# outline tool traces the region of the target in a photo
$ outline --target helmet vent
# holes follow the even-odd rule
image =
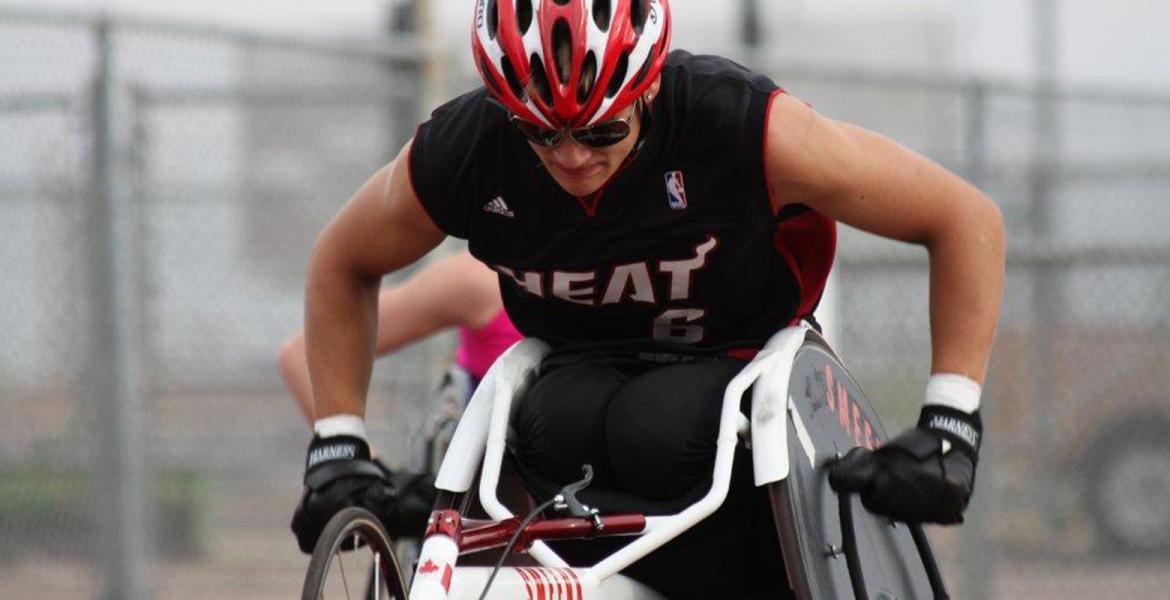
[[[526,34],[533,20],[533,15],[532,0],[519,0],[516,5],[516,12],[519,29],[522,36]]]
[[[569,3],[569,0],[553,0],[555,4],[562,6],[563,6]]]
[[[592,7],[592,16],[598,29],[603,32],[607,32],[610,24],[610,19],[611,5],[610,0],[595,0]]]
[[[631,88],[635,88],[642,84],[642,83],[650,69],[655,58],[653,54],[649,54],[631,84]]]
[[[582,66],[578,84],[577,99],[579,104],[585,104],[592,93],[596,82],[597,72],[597,60],[594,52],[591,51],[587,53]]]
[[[552,97],[550,84],[542,62],[539,56],[534,53],[530,56],[531,83],[542,100],[548,105],[552,105]]]
[[[513,94],[521,100],[525,99],[527,95],[519,80],[510,60],[506,56],[502,58],[502,67],[503,73]]]
[[[490,71],[486,61],[482,55],[478,59],[480,64],[479,65],[480,70],[484,75],[483,79],[497,96],[502,94],[502,90],[500,88],[498,83],[495,78],[487,75]]]
[[[558,78],[562,84],[567,84],[570,76],[572,61],[572,42],[569,25],[566,20],[562,18],[557,20],[553,26],[552,37],[552,42]]]
[[[649,14],[649,5],[647,0],[632,0],[630,7],[630,16],[631,22],[636,34],[641,36]]]
[[[628,67],[629,56],[628,52],[622,52],[613,73],[610,78],[606,93],[607,98],[612,98],[616,96],[622,87],[627,73]]]
[[[488,0],[486,12],[488,35],[490,40],[495,40],[498,34],[499,25],[498,12],[498,4],[497,0]]]

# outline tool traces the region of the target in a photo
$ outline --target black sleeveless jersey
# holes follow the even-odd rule
[[[418,130],[410,152],[410,175],[415,192],[437,226],[448,234],[468,240],[471,253],[500,274],[501,291],[508,315],[521,333],[558,345],[658,340],[707,347],[756,347],[794,319],[810,314],[821,294],[835,248],[835,223],[797,204],[772,212],[764,174],[765,126],[770,99],[781,91],[773,82],[728,60],[674,51],[663,69],[661,91],[652,103],[642,139],[635,155],[592,198],[578,199],[560,188],[522,137],[508,122],[506,113],[481,87],[440,107]]]

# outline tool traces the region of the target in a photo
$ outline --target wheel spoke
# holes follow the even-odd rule
[[[380,562],[381,552],[374,552],[374,566],[373,570],[374,584],[374,600],[379,600],[381,588],[380,577],[381,573]]]
[[[340,572],[341,570],[342,582],[344,591],[347,600],[351,600],[348,588],[348,583],[344,565],[345,561],[344,554],[339,544],[338,551],[338,556],[337,556]]]

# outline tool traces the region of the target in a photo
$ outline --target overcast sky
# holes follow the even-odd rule
[[[867,23],[879,28],[894,23],[919,23],[926,27],[936,27],[955,66],[976,73],[1022,78],[1031,77],[1033,64],[1031,0],[758,0],[767,31],[776,31],[799,21],[811,27]],[[1060,7],[1060,60],[1062,77],[1069,81],[1170,89],[1170,3],[1165,0],[1054,0]],[[389,0],[77,0],[0,0],[0,5],[92,11],[99,10],[230,25],[251,29],[310,33],[316,35],[378,35]],[[676,17],[678,46],[687,46],[735,35],[739,3],[733,0],[671,0]],[[435,22],[444,47],[459,48],[467,38],[473,0],[444,0],[435,3]],[[852,55],[864,60],[866,52],[854,49]]]

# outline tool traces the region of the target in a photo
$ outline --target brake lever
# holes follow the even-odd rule
[[[586,488],[592,482],[593,472],[591,465],[587,464],[582,466],[583,478],[576,482],[566,485],[554,498],[553,510],[567,512],[571,517],[591,519],[595,530],[600,531],[604,529],[598,510],[585,505],[576,497],[576,493]]]

